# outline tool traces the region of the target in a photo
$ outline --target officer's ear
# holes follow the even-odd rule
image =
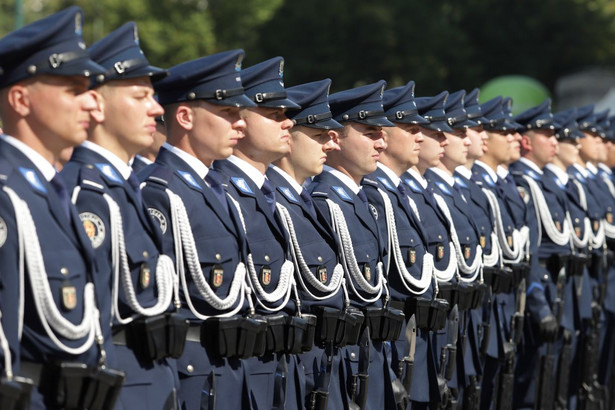
[[[188,105],[184,104],[180,104],[176,107],[174,116],[176,123],[184,129],[184,130],[189,131],[193,129],[194,124],[193,119],[194,121],[194,113],[193,109]]]
[[[13,85],[8,89],[6,97],[8,104],[19,116],[24,117],[30,114],[31,104],[30,93],[29,86],[19,83]]]
[[[91,94],[96,103],[96,108],[90,111],[90,115],[97,123],[101,123],[105,121],[105,116],[104,112],[105,104],[104,99],[100,92],[96,90],[89,90],[88,92]]]
[[[329,130],[328,133],[332,141],[339,147],[339,140],[341,139],[341,135],[339,130]]]
[[[525,152],[529,152],[533,151],[531,139],[529,134],[524,133],[520,142],[521,146],[521,147]]]

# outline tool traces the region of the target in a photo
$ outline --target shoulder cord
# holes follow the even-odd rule
[[[566,220],[570,218],[567,210],[561,233],[555,226],[550,211],[543,194],[538,185],[531,177],[524,175],[525,180],[527,181],[535,204],[537,215],[540,219],[548,236],[556,245],[565,246],[569,244],[570,240],[570,228]],[[539,222],[539,240],[541,237],[542,226]]]
[[[615,186],[612,181],[607,175],[603,174],[601,177],[607,186],[610,192],[611,196],[615,197]]]
[[[156,268],[156,281],[158,296],[156,304],[148,308],[144,308],[139,302],[136,295],[126,253],[122,215],[119,207],[110,195],[104,192],[103,197],[108,205],[110,217],[112,257],[112,261],[114,272],[114,279],[112,296],[113,306],[113,314],[120,324],[127,324],[133,321],[135,317],[121,318],[118,305],[119,295],[119,284],[121,276],[122,290],[127,300],[128,306],[139,315],[148,316],[153,316],[161,314],[169,307],[175,286],[174,279],[175,275],[172,260],[166,255],[159,255]],[[73,194],[73,203],[76,203],[79,191],[76,189]]]
[[[5,376],[9,381],[13,379],[12,362],[10,347],[7,339],[3,329],[0,323],[0,347],[4,354],[4,372]],[[0,310],[0,320],[1,322],[2,317],[2,313]]]
[[[35,225],[28,206],[11,188],[3,187],[13,205],[18,232],[19,247],[25,249],[25,266],[27,264],[34,302],[40,321],[47,334],[57,347],[69,354],[78,355],[87,351],[92,345],[97,331],[98,313],[95,303],[95,296],[94,285],[89,282],[84,286],[83,297],[84,309],[82,322],[76,325],[63,317],[55,303],[50,288],[39,241]],[[67,339],[74,340],[88,337],[80,347],[72,348],[61,342],[54,332],[55,332]],[[23,310],[20,309],[19,317],[20,329],[19,336],[21,339],[21,331],[23,320]],[[24,277],[24,264],[20,262],[20,278]],[[20,279],[20,285],[24,281]]]
[[[333,227],[338,236],[342,246],[341,251],[341,259],[346,271],[350,276],[349,284],[353,291],[359,299],[366,303],[370,303],[374,302],[380,298],[384,289],[387,295],[385,299],[388,300],[388,290],[386,287],[386,280],[383,274],[383,266],[382,261],[378,262],[376,267],[377,283],[374,287],[365,279],[358,266],[354,252],[352,241],[343,212],[338,204],[329,199],[325,199],[329,208]],[[355,286],[354,281],[356,281],[360,289],[369,294],[374,296],[370,298],[363,297]]]
[[[165,189],[169,199],[176,260],[176,271],[181,283],[185,299],[192,313],[201,320],[205,320],[211,317],[199,313],[192,302],[186,278],[186,266],[199,293],[207,303],[215,309],[221,311],[226,311],[236,304],[236,306],[232,311],[214,316],[219,317],[227,317],[235,315],[242,308],[245,297],[246,277],[245,266],[243,262],[238,263],[227,297],[223,298],[217,296],[205,279],[202,271],[190,222],[183,200],[169,189]]]
[[[615,224],[611,224],[607,222],[609,221],[604,220],[602,222],[604,226],[605,230],[605,235],[610,239],[615,239]],[[612,197],[615,198],[615,186],[612,181],[608,176],[603,176],[602,178],[603,180],[607,186]]]
[[[591,222],[587,216],[583,220],[584,226],[584,236],[581,240],[575,234],[571,234],[572,241],[575,246],[581,248],[585,248],[589,245],[594,248],[600,248],[604,240],[606,226],[606,222],[600,224],[599,232],[595,235],[591,226]],[[582,209],[587,212],[588,208],[587,202],[587,198],[584,186],[578,181],[571,178],[577,189],[579,196],[579,201]],[[571,218],[569,218],[569,222],[571,229],[573,226]]]
[[[449,252],[448,266],[443,271],[438,269],[433,262],[433,273],[436,292],[435,294],[437,295],[438,285],[437,286],[438,281],[447,282],[451,280],[454,276],[456,272],[457,266],[455,259],[453,257],[452,252]],[[413,209],[420,221],[420,215],[413,200],[409,196],[408,198],[410,201],[411,207],[414,203]],[[453,249],[453,245],[452,242],[449,242],[449,249]]]
[[[254,266],[252,254],[250,252],[247,257],[247,266],[249,275],[247,275],[250,286],[256,293],[256,299],[259,305],[264,309],[271,312],[277,312],[284,308],[290,298],[294,281],[293,277],[294,269],[293,263],[286,259],[280,270],[280,275],[276,289],[270,293],[265,292],[260,283]],[[245,220],[239,202],[227,193],[227,196],[235,206],[239,216],[245,234],[247,234]],[[274,308],[265,305],[261,300],[270,303],[274,303],[282,300],[281,304]]]
[[[482,247],[479,245],[476,246],[475,256],[472,264],[468,265],[464,260],[463,253],[458,238],[451,214],[445,200],[439,194],[433,194],[439,207],[449,221],[451,221],[451,239],[455,250],[458,268],[462,273],[472,276],[467,277],[461,276],[458,271],[457,275],[458,279],[465,282],[473,282],[479,274],[482,266]]]
[[[424,253],[422,266],[421,277],[418,281],[409,273],[405,264],[399,244],[399,239],[396,227],[395,216],[390,198],[386,192],[379,188],[378,190],[384,202],[385,212],[388,234],[389,260],[394,256],[396,265],[400,274],[401,281],[406,289],[413,294],[420,295],[424,293],[429,287],[431,283],[433,272],[433,256],[427,252]],[[387,273],[391,272],[387,268]]]
[[[501,250],[497,236],[495,232],[491,232],[490,236],[491,240],[491,254],[483,254],[483,266],[492,267],[496,265],[500,259],[502,251]]]
[[[495,230],[497,233],[499,241],[499,246],[501,247],[503,255],[506,259],[506,262],[513,263],[518,263],[524,255],[523,248],[523,239],[524,235],[519,230],[515,229],[512,232],[512,240],[513,244],[512,249],[508,244],[508,240],[505,233],[501,215],[501,211],[497,197],[491,190],[485,188],[481,188],[487,197],[492,210],[495,222]],[[529,235],[529,228],[523,226],[522,230],[526,229]]]
[[[338,263],[335,267],[329,285],[325,285],[315,278],[304,259],[291,216],[287,208],[281,204],[277,204],[277,208],[288,231],[291,241],[291,252],[297,268],[299,281],[302,287],[310,296],[316,300],[323,300],[328,298],[338,292],[343,280],[343,267]],[[320,292],[327,294],[324,296],[318,297],[312,294],[304,281],[304,279],[314,288]]]

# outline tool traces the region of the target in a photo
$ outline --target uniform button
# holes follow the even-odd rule
[[[468,237],[466,237],[466,241],[469,242],[470,238]]]
[[[270,257],[269,255],[265,255],[264,258],[266,262],[269,262],[270,261]]]
[[[355,359],[356,357],[356,353],[352,352],[350,355],[351,359]]]
[[[192,373],[194,372],[194,368],[193,365],[188,364],[186,369],[188,373]]]
[[[441,240],[442,238],[442,236],[440,235],[438,235],[438,239]]]
[[[414,243],[414,240],[412,239],[409,241],[412,243]]]
[[[548,280],[549,279],[549,275],[547,274],[545,274],[544,277],[545,280]]]
[[[370,257],[369,254],[366,254],[366,257],[369,258]]]
[[[216,260],[220,261],[221,259],[221,255],[218,253],[216,253],[215,258]]]
[[[149,257],[149,253],[147,251],[143,251],[143,256],[144,258],[148,258]]]
[[[580,223],[579,218],[575,218],[574,222],[575,220],[575,223],[579,223],[579,221]]]
[[[87,163],[86,168],[91,169],[95,168],[94,167],[92,164],[88,164]]]
[[[322,256],[318,256],[317,258],[318,262],[322,262],[323,260]]]
[[[65,276],[69,274],[69,270],[65,267],[63,267],[60,269],[60,273]]]

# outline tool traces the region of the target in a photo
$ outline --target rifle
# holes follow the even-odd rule
[[[446,383],[453,378],[456,362],[456,353],[459,328],[459,317],[458,306],[455,305],[449,314],[448,321],[449,325],[447,334],[448,336],[447,344],[442,349],[440,359],[440,370],[437,377],[441,400],[439,408],[443,410],[455,410],[457,407],[457,400],[453,393]]]
[[[526,298],[526,284],[525,279],[522,279],[517,289],[516,300],[516,310],[511,319],[511,331],[509,340],[504,342],[504,362],[498,380],[496,392],[495,407],[496,410],[508,410],[512,409],[513,400],[514,378],[516,363],[516,347],[520,342],[523,330]]]
[[[397,375],[402,382],[407,395],[409,398],[412,382],[414,360],[416,345],[416,321],[414,313],[408,321],[406,326],[405,337],[409,347],[409,354],[400,360]]]
[[[350,391],[350,395],[353,406],[353,408],[365,409],[368,390],[368,370],[370,358],[370,336],[369,327],[365,327],[359,343],[359,368],[357,374],[352,375],[352,381]]]
[[[553,388],[552,384],[554,372],[554,366],[555,358],[552,351],[554,342],[548,342],[546,354],[540,357],[540,361],[538,385],[535,410],[551,410],[553,407]],[[559,271],[556,283],[556,298],[553,304],[553,309],[558,326],[561,324],[563,313],[564,289],[566,280],[565,267],[561,267]]]

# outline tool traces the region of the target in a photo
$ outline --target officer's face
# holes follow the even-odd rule
[[[376,170],[377,166],[377,162],[380,158],[380,153],[387,147],[383,137],[382,127],[351,122],[345,124],[343,132],[337,140],[340,150],[336,155],[338,158],[338,162],[355,181],[359,181],[364,176]]]
[[[387,147],[385,151],[387,158],[399,165],[401,169],[407,169],[418,164],[421,145],[425,138],[418,125],[414,124],[409,124],[397,123],[397,127],[387,127],[383,129]]]
[[[488,132],[488,138],[486,143],[487,150],[484,156],[488,158],[489,162],[497,165],[509,163],[511,156],[511,145],[514,140],[512,135],[504,132],[491,131],[493,132]]]
[[[238,143],[237,148],[241,152],[248,157],[257,162],[268,163],[272,162],[280,158],[289,152],[290,129],[293,124],[291,120],[286,117],[284,108],[251,107],[243,109],[239,112],[246,125],[245,138]]]
[[[327,158],[327,153],[333,150],[339,150],[339,146],[331,139],[331,131],[327,130],[300,126],[292,127],[291,133],[290,148],[290,158],[297,180],[301,182],[307,178],[321,173],[325,162]]]
[[[600,156],[599,150],[602,148],[600,143],[600,137],[596,134],[590,132],[584,131],[585,138],[580,138],[580,158],[585,162],[596,162]]]
[[[601,162],[602,163],[606,162],[607,158],[607,149],[605,141],[602,137],[601,137],[597,139],[598,151],[598,155],[597,162]]]
[[[527,133],[530,138],[532,149],[531,156],[533,161],[541,168],[542,168],[552,161],[555,156],[557,147],[557,141],[553,130],[546,130],[538,129]]]
[[[465,130],[461,129],[455,129],[453,133],[444,133],[449,144],[444,149],[444,156],[441,161],[442,161],[450,171],[454,170],[457,166],[465,164],[467,161],[467,156],[471,140],[466,134]]]
[[[420,128],[425,137],[419,153],[419,167],[423,169],[438,166],[442,157],[444,156],[444,147],[449,144],[443,132],[431,130],[420,126]]]
[[[469,138],[471,142],[468,151],[468,159],[475,160],[480,159],[487,150],[487,146],[486,142],[488,138],[486,131],[480,126],[478,127],[472,127],[467,129],[466,133]]]
[[[240,140],[244,137],[245,123],[240,116],[240,108],[229,106],[213,104],[203,101],[198,101],[192,105],[192,122],[191,144],[198,158],[205,164],[209,166],[214,160],[224,159],[229,157]]]
[[[81,144],[87,137],[87,131],[90,125],[90,112],[97,108],[97,104],[92,92],[88,91],[90,80],[80,76],[61,76],[41,75],[13,87],[20,90],[27,99],[26,117],[32,130],[41,140],[47,150],[52,153],[54,162],[59,159],[61,151],[69,147]]]
[[[570,139],[562,140],[558,142],[557,156],[564,166],[567,167],[577,162],[578,157],[579,153],[579,145],[577,141]]]
[[[615,167],[615,144],[611,141],[606,141],[605,143],[607,150],[607,157],[605,163],[609,168]]]
[[[519,132],[515,132],[510,135],[509,139],[512,138],[510,145],[510,158],[508,162],[511,163],[516,161],[520,159],[521,155],[521,144],[522,136]]]
[[[149,77],[140,77],[142,78],[115,80],[101,86],[96,90],[103,96],[104,112],[104,120],[103,125],[106,133],[111,137],[117,139],[118,143],[131,157],[154,143],[153,135],[156,131],[156,117],[164,113],[163,109],[154,98],[154,91]]]

